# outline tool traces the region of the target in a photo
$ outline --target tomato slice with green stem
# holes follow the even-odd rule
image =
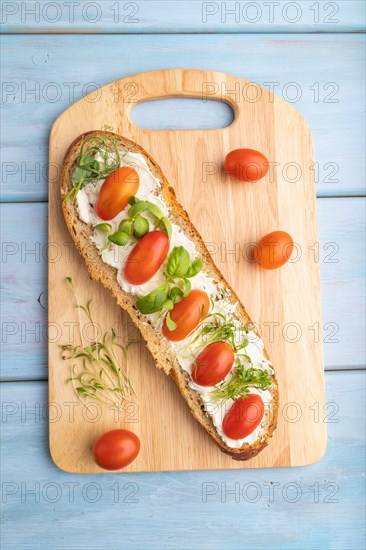
[[[96,214],[103,220],[111,220],[126,208],[129,198],[137,193],[140,183],[139,176],[135,169],[129,166],[123,166],[110,174],[103,183],[99,192],[95,207]]]
[[[175,304],[173,308],[169,313],[170,318],[176,327],[172,331],[168,328],[166,319],[164,319],[162,330],[164,336],[170,341],[180,341],[186,338],[208,314],[210,306],[210,301],[208,295],[203,291],[195,289],[179,302]]]

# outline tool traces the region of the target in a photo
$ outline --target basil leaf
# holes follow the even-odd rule
[[[121,231],[117,231],[117,232],[111,235],[109,235],[108,240],[115,244],[119,246],[123,246],[128,242],[129,236],[128,234]]]
[[[171,319],[170,314],[169,312],[166,317],[166,324],[169,330],[172,331],[177,327],[176,323]]]
[[[144,314],[149,314],[157,312],[161,310],[164,303],[167,299],[168,295],[168,284],[163,284],[156,288],[152,292],[145,296],[137,300],[136,305],[139,311]]]
[[[164,217],[162,219],[161,217],[160,224],[158,225],[163,225],[169,239],[171,239],[172,235],[172,227],[171,223],[168,218]]]
[[[163,305],[167,298],[167,289],[164,289],[157,294],[154,301],[154,307],[155,307],[159,310],[163,309]]]
[[[190,266],[190,259],[188,251],[182,246],[178,247],[174,247],[172,251],[169,256],[167,266],[167,272],[169,276],[176,277],[184,277],[186,273]]]
[[[159,220],[163,218],[163,213],[159,207],[153,203],[149,201],[146,201],[147,208],[151,214],[153,214],[156,218],[160,219]]]
[[[135,196],[131,196],[130,198],[129,196],[128,202],[131,206],[138,202],[138,200]]]
[[[133,218],[139,214],[146,209],[146,203],[143,201],[138,201],[129,209],[128,214],[129,218]]]
[[[168,299],[163,303],[162,308],[164,310],[169,310],[169,311],[173,309],[174,305],[174,303],[169,299]]]
[[[178,287],[173,287],[170,291],[169,296],[170,300],[174,303],[180,302],[183,297],[183,291]]]
[[[141,216],[138,216],[133,223],[133,229],[134,235],[136,238],[140,238],[147,234],[149,230],[149,223],[147,219]]]
[[[189,278],[192,277],[196,275],[201,271],[203,263],[201,259],[197,258],[191,264],[188,270],[184,276]]]
[[[188,279],[184,278],[184,284],[183,297],[184,297],[188,296],[191,291],[191,283]]]

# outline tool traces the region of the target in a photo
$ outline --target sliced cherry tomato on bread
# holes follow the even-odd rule
[[[263,178],[268,173],[269,165],[267,158],[260,152],[252,149],[238,149],[232,151],[226,156],[224,165],[226,173],[237,181],[250,182],[254,182]]]
[[[95,206],[96,213],[102,220],[111,220],[118,214],[125,209],[128,203],[128,199],[136,194],[139,188],[140,183],[138,174],[134,168],[127,166],[123,166],[110,174],[101,186]]]
[[[261,397],[256,394],[250,394],[245,398],[237,398],[225,416],[223,421],[222,428],[225,435],[230,438],[236,440],[243,439],[249,435],[258,427],[262,420],[264,415],[264,403]]]
[[[93,447],[93,457],[98,466],[106,470],[117,470],[125,467],[131,463],[138,455],[140,448],[140,441],[137,435],[130,431],[125,429],[115,429],[105,433],[98,438]]]
[[[233,364],[235,359],[233,350],[231,346],[225,342],[219,341],[208,345],[196,358],[192,368],[192,379],[198,384],[202,386],[212,386],[222,381],[228,374]]]
[[[170,242],[166,234],[157,230],[148,233],[137,242],[127,258],[124,267],[124,276],[128,282],[134,285],[139,285],[143,284],[153,277],[160,268],[167,256],[169,250]]]
[[[170,318],[177,327],[172,330],[170,330],[167,325],[166,319],[164,319],[162,331],[164,336],[170,341],[180,341],[186,338],[208,314],[210,306],[210,301],[208,295],[203,291],[194,288],[188,295],[179,302],[175,304],[173,308],[170,312]]]
[[[257,244],[254,250],[254,260],[265,269],[270,270],[278,268],[285,264],[291,257],[294,247],[294,242],[291,236],[287,232],[281,231],[275,231],[264,236]]]

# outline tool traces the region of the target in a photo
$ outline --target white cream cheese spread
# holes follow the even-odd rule
[[[148,281],[144,284],[137,286],[131,284],[124,278],[123,269],[126,260],[136,243],[130,241],[124,246],[118,246],[112,243],[108,248],[104,248],[106,237],[100,231],[94,230],[92,240],[100,252],[102,260],[107,264],[117,269],[117,279],[119,284],[124,291],[138,297],[144,296],[165,282],[164,269],[166,264]],[[211,418],[221,439],[231,448],[241,448],[245,443],[252,444],[265,432],[261,423],[250,435],[243,439],[237,440],[230,439],[223,433],[222,426],[224,417],[235,400],[229,399],[222,403],[215,402],[210,394],[215,387],[203,387],[198,385],[191,380],[188,386],[199,393],[207,413]],[[121,162],[119,166],[130,165],[138,172],[140,184],[135,196],[140,200],[147,200],[157,205],[166,217],[169,217],[169,206],[158,196],[162,184],[151,172],[143,156],[136,153],[120,151]],[[221,313],[230,319],[235,319],[235,310],[236,306],[225,299],[226,291],[217,281],[205,274],[204,269],[191,279],[192,289],[199,289],[205,291],[213,303],[213,308],[210,313]],[[106,222],[97,216],[95,209],[95,205],[103,180],[86,184],[77,194],[76,197],[78,214],[81,220],[92,226]],[[200,349],[195,346],[190,345],[195,337],[195,331],[184,340],[179,342],[166,341],[176,354],[181,368],[191,376],[194,360],[203,348],[204,342]],[[244,353],[252,360],[247,365],[273,372],[269,362],[265,357],[263,352],[264,346],[262,341],[254,332],[246,332],[245,337],[249,341]],[[183,246],[189,253],[192,260],[198,256],[195,245],[176,224],[172,224],[172,235],[170,241],[170,252],[174,247]],[[128,218],[126,209],[107,222],[112,226],[112,232],[116,232],[121,221]],[[250,393],[255,393],[261,396],[266,407],[270,406],[272,398],[270,390],[260,391],[254,388],[250,388]],[[153,314],[148,316],[150,321],[157,330],[161,330],[161,319],[159,315]],[[152,216],[145,212],[144,216],[148,219],[151,231],[153,228],[154,220]],[[95,159],[102,163],[103,159],[97,155]]]

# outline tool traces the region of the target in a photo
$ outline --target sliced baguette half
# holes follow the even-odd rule
[[[170,217],[194,243],[198,253],[204,261],[203,271],[209,276],[229,290],[229,301],[238,304],[234,314],[242,325],[250,324],[251,320],[234,291],[223,277],[213,261],[200,235],[191,222],[187,213],[177,201],[175,194],[159,167],[145,150],[137,144],[123,137],[105,131],[92,131],[79,136],[69,147],[64,160],[61,179],[61,197],[64,216],[67,226],[79,252],[84,259],[91,279],[100,281],[111,292],[120,306],[129,313],[130,317],[140,331],[155,361],[157,367],[161,369],[174,380],[194,417],[223,451],[237,460],[247,460],[257,455],[268,443],[276,427],[279,395],[276,377],[273,374],[273,382],[269,389],[272,397],[271,404],[266,410],[261,425],[263,432],[253,444],[246,443],[240,448],[229,447],[219,435],[210,416],[206,413],[199,393],[189,387],[189,375],[182,369],[174,352],[160,332],[155,329],[135,307],[136,297],[124,292],[117,281],[117,270],[103,262],[94,243],[92,242],[93,228],[81,220],[78,214],[76,201],[71,199],[63,200],[72,187],[72,176],[78,160],[81,146],[85,138],[93,136],[111,136],[115,138],[119,149],[141,154],[144,158],[151,172],[161,183],[160,194],[170,209]],[[264,350],[265,357],[269,357]]]

